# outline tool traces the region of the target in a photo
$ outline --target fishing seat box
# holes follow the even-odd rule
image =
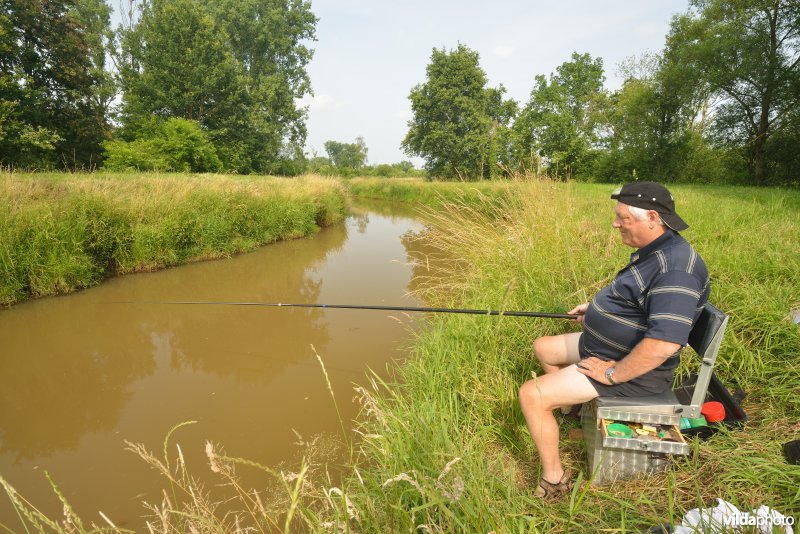
[[[739,411],[735,413],[726,405],[729,416],[735,418],[744,414],[712,372],[719,350],[728,319],[724,313],[710,304],[706,304],[689,337],[689,344],[701,359],[698,373],[671,390],[659,395],[644,397],[599,397],[583,405],[581,420],[591,476],[594,484],[603,484],[641,474],[655,473],[666,469],[670,455],[689,455],[690,448],[679,428],[681,418],[693,419],[701,416],[701,409],[709,394],[709,384],[713,382],[712,394],[715,399],[727,404],[723,391]],[[609,435],[606,429],[608,421],[665,425],[673,429],[677,440],[643,439],[635,437],[616,437]]]

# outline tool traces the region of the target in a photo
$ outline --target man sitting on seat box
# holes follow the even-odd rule
[[[574,486],[570,476],[562,467],[558,450],[559,428],[552,410],[578,405],[600,396],[638,397],[658,394],[670,389],[681,350],[688,342],[688,336],[708,299],[709,279],[705,263],[679,232],[689,227],[677,214],[672,196],[663,185],[651,182],[628,183],[610,197],[617,200],[613,227],[619,229],[624,244],[637,249],[631,256],[630,261],[615,277],[610,284],[599,291],[590,303],[577,306],[568,313],[579,315],[577,321],[583,323],[583,332],[541,337],[534,342],[534,351],[546,374],[525,382],[519,390],[520,404],[530,433],[539,452],[542,470],[537,496],[550,497],[566,494]]]

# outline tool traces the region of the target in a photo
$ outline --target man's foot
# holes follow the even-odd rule
[[[555,483],[550,482],[542,478],[535,492],[535,496],[544,499],[554,499],[559,498],[569,493],[574,488],[574,481],[572,480],[569,472],[565,470],[559,481]]]

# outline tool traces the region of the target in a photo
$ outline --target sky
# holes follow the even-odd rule
[[[410,160],[421,167],[422,159],[409,157],[400,147],[412,115],[408,96],[413,87],[425,82],[427,66],[434,48],[452,50],[460,43],[479,53],[481,66],[487,75],[489,87],[505,86],[507,98],[513,98],[522,106],[528,101],[536,74],[548,76],[575,51],[603,59],[607,88],[613,90],[622,86],[617,67],[625,58],[662,50],[672,15],[687,11],[688,0],[563,0],[557,1],[525,0],[312,0],[311,9],[318,18],[316,42],[309,43],[316,53],[307,67],[315,96],[306,96],[299,104],[308,106],[306,154],[325,156],[324,143],[329,140],[351,143],[360,135],[368,148],[368,163],[372,165]]]

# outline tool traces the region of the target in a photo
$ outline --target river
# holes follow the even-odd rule
[[[413,241],[403,237],[423,228],[407,207],[363,202],[346,221],[308,238],[277,243],[235,258],[195,263],[161,271],[114,278],[97,287],[65,296],[29,301],[0,312],[0,377],[0,474],[23,495],[49,516],[59,518],[62,508],[44,475],[46,469],[81,518],[102,525],[100,510],[118,526],[141,531],[146,512],[141,501],[160,503],[165,480],[126,447],[124,441],[142,443],[160,457],[164,436],[178,422],[197,421],[174,432],[170,454],[175,455],[174,443],[179,443],[192,473],[204,477],[209,471],[203,451],[207,439],[222,445],[229,455],[295,470],[304,449],[298,442],[334,443],[341,434],[340,420],[314,349],[326,367],[344,426],[348,429],[358,410],[353,391],[354,384],[366,384],[368,368],[386,377],[389,361],[402,358],[417,319],[394,312],[218,306],[164,305],[163,301],[246,301],[421,306],[408,292],[412,287]],[[0,495],[0,522],[15,531],[21,526],[5,495]],[[258,487],[261,478],[246,480]]]

